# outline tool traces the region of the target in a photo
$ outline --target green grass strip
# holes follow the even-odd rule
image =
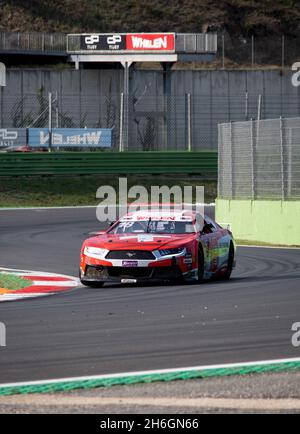
[[[16,178],[12,177],[6,178],[4,182],[0,182],[0,198],[1,208],[12,207],[42,207],[94,205],[95,206],[101,203],[101,199],[96,199],[96,192],[99,187],[108,185],[119,191],[119,175],[110,175],[62,176],[56,175],[51,177],[28,177],[24,176]],[[166,185],[170,187],[174,185],[185,186],[193,186],[195,191],[195,186],[204,186],[205,190],[205,197],[204,199],[206,203],[214,202],[217,195],[217,181],[204,179],[198,176],[176,175],[178,176],[166,175],[128,175],[120,176],[122,177],[127,176],[128,180],[128,189],[136,185],[140,185],[146,188],[150,195],[151,186],[161,185]]]
[[[0,273],[0,288],[3,288],[9,290],[18,290],[23,289],[32,285],[33,282],[29,280],[25,279],[14,274],[8,274],[1,272]]]
[[[300,370],[300,361],[291,361],[289,362],[282,362],[266,364],[248,365],[219,368],[211,368],[195,370],[180,370],[171,372],[136,374],[121,376],[103,377],[87,379],[65,380],[41,383],[17,385],[11,386],[0,386],[0,395],[4,396],[7,395],[24,394],[43,393],[64,392],[76,389],[85,389],[126,385],[143,384],[158,382],[166,382],[178,380],[200,379],[222,377],[236,375],[260,374],[265,373],[275,373]]]

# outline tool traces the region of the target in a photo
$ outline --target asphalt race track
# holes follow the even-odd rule
[[[67,293],[45,298],[0,304],[0,321],[5,323],[7,328],[7,347],[0,347],[0,383],[158,369],[237,362],[275,359],[300,356],[300,348],[294,348],[291,343],[292,324],[300,321],[300,250],[254,248],[240,247],[237,253],[237,266],[231,281],[194,285],[129,287],[108,285],[101,289],[78,288]],[[61,273],[76,276],[78,272],[78,260],[81,241],[91,232],[101,228],[95,217],[95,208],[82,209],[68,209],[0,211],[0,266]]]

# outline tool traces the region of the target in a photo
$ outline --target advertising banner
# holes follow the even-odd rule
[[[80,46],[81,50],[94,51],[111,51],[126,50],[126,36],[119,34],[92,34],[90,35],[81,35],[80,40]]]
[[[175,52],[175,33],[129,33],[127,34],[98,34],[80,35],[80,49],[84,51],[89,51],[93,52],[102,51],[115,51],[138,52]]]
[[[112,129],[83,129],[53,128],[51,135],[51,146],[56,147],[112,147]],[[28,131],[28,144],[33,147],[49,147],[49,130],[46,128],[30,128]]]
[[[26,128],[3,128],[1,129],[0,130],[0,147],[20,146],[25,145],[26,145]]]
[[[175,35],[170,33],[152,34],[144,34],[137,33],[135,34],[126,34],[126,47],[128,51],[155,51],[174,52],[175,48]]]

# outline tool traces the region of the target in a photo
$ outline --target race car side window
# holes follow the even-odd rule
[[[218,229],[214,223],[213,220],[212,220],[208,217],[206,217],[205,220],[205,224],[209,225],[209,226],[211,230],[211,232],[216,232]]]

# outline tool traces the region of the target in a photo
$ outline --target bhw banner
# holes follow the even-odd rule
[[[112,129],[81,129],[57,128],[53,128],[51,134],[51,147],[58,147],[112,147]],[[49,147],[49,140],[50,136],[48,128],[28,128],[28,145],[32,147]]]

